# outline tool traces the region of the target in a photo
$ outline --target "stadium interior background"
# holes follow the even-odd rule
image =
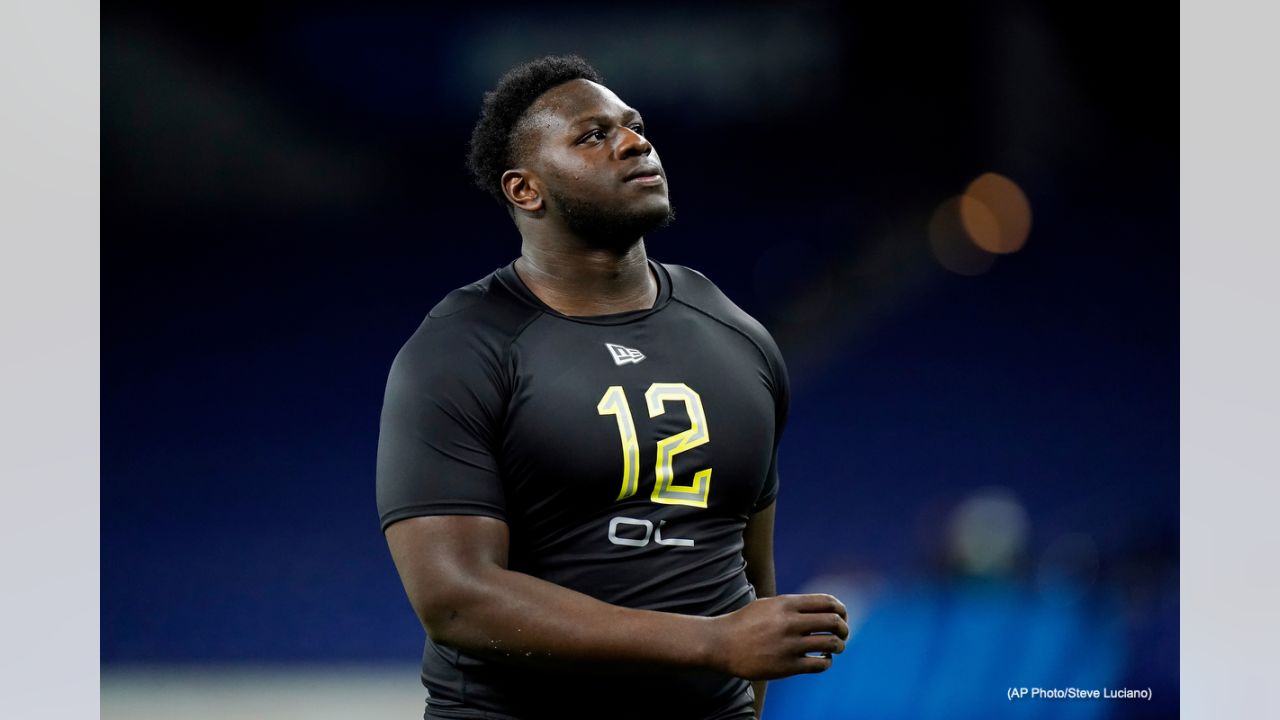
[[[471,11],[347,2],[245,9],[235,4],[104,7],[102,34],[102,317],[101,650],[103,717],[287,717],[417,717],[423,697],[416,672],[423,640],[379,531],[372,487],[379,412],[390,359],[437,299],[516,257],[520,240],[507,215],[471,185],[462,160],[482,94],[508,66],[545,53],[577,51],[595,64],[621,98],[641,110],[668,172],[677,221],[646,239],[651,257],[700,269],[774,333],[790,366],[794,397],[782,448],[776,543],[779,592],[832,591],[848,605],[855,634],[829,673],[771,683],[768,718],[983,717],[1137,718],[1168,716],[1178,705],[1178,89],[1172,21],[1101,2],[896,3],[851,10],[838,3],[598,5],[488,3]],[[1010,704],[1007,687],[1150,687],[1153,700]]]

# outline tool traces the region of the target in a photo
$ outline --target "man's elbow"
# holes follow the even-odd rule
[[[461,577],[429,583],[429,587],[421,587],[411,594],[411,604],[423,628],[434,642],[455,647],[464,646],[466,637],[472,634],[467,631],[468,624],[473,623],[482,605],[484,593],[482,581],[473,577]]]
[[[482,636],[481,627],[491,599],[500,599],[506,556],[506,525],[491,518],[460,516],[425,516],[407,519],[388,526],[386,536],[392,557],[411,605],[422,627],[434,641],[462,648],[468,640]]]

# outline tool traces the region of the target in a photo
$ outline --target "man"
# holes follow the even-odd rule
[[[393,361],[384,398],[377,462],[377,500],[383,528],[406,592],[428,635],[423,660],[427,718],[752,718],[761,714],[766,680],[826,670],[849,636],[844,605],[829,595],[775,596],[771,530],[778,484],[777,451],[788,407],[787,371],[770,334],[696,271],[647,259],[643,236],[673,219],[665,174],[639,114],[603,85],[597,71],[576,55],[544,58],[512,69],[486,97],[470,148],[470,167],[479,185],[507,208],[523,239],[520,257],[481,280],[452,292],[433,308]]]

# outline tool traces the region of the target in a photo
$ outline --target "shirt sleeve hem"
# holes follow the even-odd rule
[[[774,491],[757,500],[755,504],[751,509],[750,514],[754,514],[766,509],[776,501],[777,491]]]
[[[388,526],[398,521],[413,517],[443,515],[484,516],[506,521],[505,513],[499,508],[493,506],[477,503],[454,502],[450,503],[435,503],[427,505],[417,505],[400,508],[381,514],[381,528],[384,533]]]

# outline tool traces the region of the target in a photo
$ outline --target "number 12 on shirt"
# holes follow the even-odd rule
[[[707,508],[712,468],[696,471],[689,485],[678,485],[674,482],[672,462],[676,454],[703,445],[710,440],[703,406],[699,394],[684,383],[655,383],[646,390],[645,398],[650,418],[666,413],[666,402],[682,402],[690,423],[689,429],[658,441],[655,469],[656,480],[650,499],[657,503]],[[608,387],[597,407],[599,415],[615,415],[623,451],[623,480],[617,501],[632,496],[637,492],[639,469],[639,450],[633,417],[622,386]]]

